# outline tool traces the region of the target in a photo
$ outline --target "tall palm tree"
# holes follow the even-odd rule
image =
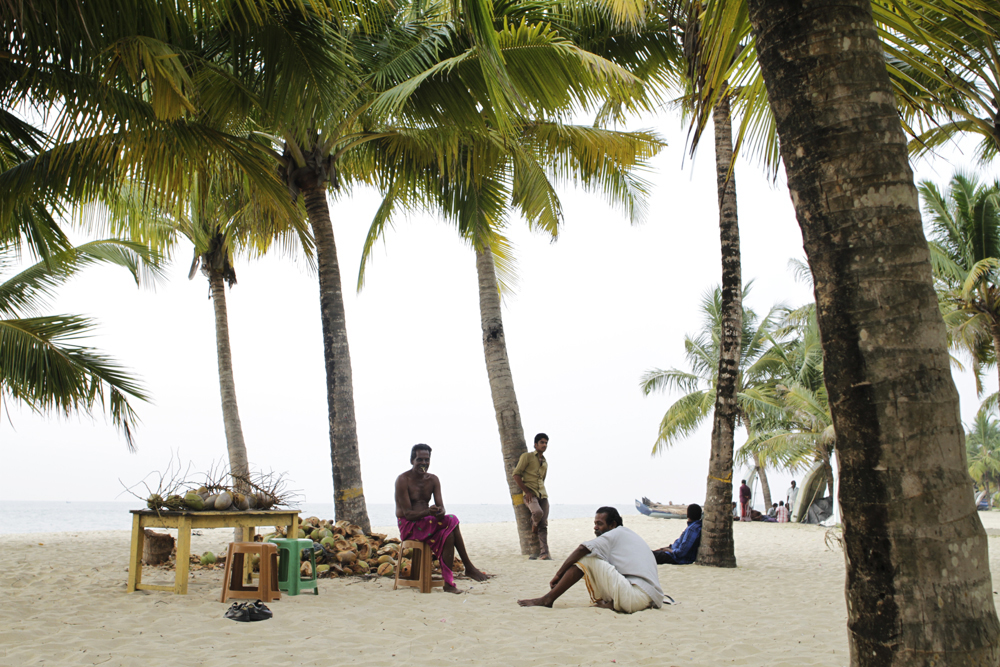
[[[719,380],[719,364],[724,312],[722,289],[716,288],[705,295],[702,301],[703,325],[697,336],[685,336],[685,350],[690,370],[667,369],[654,369],[646,372],[641,378],[640,387],[645,394],[675,390],[686,393],[669,407],[663,417],[652,453],[656,456],[680,440],[693,434],[716,409]],[[737,425],[749,426],[759,411],[772,409],[758,382],[758,361],[767,346],[776,323],[773,312],[762,318],[752,310],[744,308],[741,315],[740,352],[741,367],[737,370],[735,381],[735,393],[737,404],[735,415]],[[765,503],[770,505],[770,492],[764,467],[759,460],[754,460],[765,491]],[[749,283],[741,296],[741,303],[752,287]],[[731,508],[732,490],[725,503]],[[732,472],[731,452],[729,473]]]
[[[0,286],[0,398],[21,403],[42,414],[92,414],[96,411],[107,411],[113,423],[123,434],[130,451],[134,451],[137,417],[129,399],[147,400],[148,396],[141,384],[116,362],[99,351],[79,344],[97,327],[93,320],[79,315],[45,315],[49,299],[55,296],[56,290],[86,267],[100,263],[120,266],[128,270],[140,286],[159,277],[159,255],[138,243],[109,239],[90,242],[56,253],[6,279]],[[9,269],[17,264],[18,254],[10,244],[0,248],[0,269]]]
[[[852,665],[996,664],[1000,659],[1000,625],[993,600],[985,533],[969,493],[969,480],[957,394],[950,372],[945,330],[934,289],[929,251],[921,229],[917,192],[908,162],[907,144],[868,0],[848,0],[834,4],[818,0],[748,0],[760,67],[776,122],[787,179],[815,283],[817,315],[824,351],[824,373],[836,432],[847,571],[848,633]]]
[[[946,193],[942,193],[932,181],[922,181],[918,188],[923,200],[924,224],[928,234],[931,259],[945,321],[953,347],[967,352],[972,359],[978,390],[982,393],[982,368],[994,364],[1000,356],[1000,236],[1000,181],[982,185],[974,175],[955,173]]]
[[[972,424],[967,427],[966,446],[970,475],[976,483],[984,488],[989,505],[994,506],[990,484],[991,480],[995,482],[1000,478],[1000,422],[993,417],[993,409],[985,407],[978,411]]]
[[[513,211],[520,213],[531,227],[556,238],[564,217],[555,185],[572,181],[600,194],[626,211],[634,222],[642,218],[647,185],[636,175],[664,144],[653,134],[641,132],[617,132],[590,127],[538,121],[522,123],[518,141],[509,144],[496,136],[459,135],[438,129],[410,134],[414,148],[402,152],[397,139],[392,143],[393,155],[407,155],[407,160],[384,158],[383,189],[386,194],[367,239],[358,288],[363,284],[364,265],[376,240],[381,237],[394,209],[401,203],[417,204],[439,213],[454,224],[475,252],[485,361],[500,435],[505,474],[515,511],[522,554],[538,552],[528,512],[512,474],[520,455],[527,451],[506,344],[502,319],[501,292],[513,280],[511,248],[503,232]],[[462,158],[451,165],[439,162],[441,145],[433,141],[458,141],[455,149]],[[423,143],[434,147],[416,150]]]

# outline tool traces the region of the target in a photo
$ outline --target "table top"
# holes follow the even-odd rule
[[[185,510],[179,511],[142,509],[130,510],[132,514],[159,516],[216,516],[251,515],[270,516],[294,513],[301,513],[301,509],[289,508],[290,509],[267,510],[230,510],[218,511],[214,510],[208,511]]]

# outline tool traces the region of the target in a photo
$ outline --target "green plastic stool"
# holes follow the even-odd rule
[[[298,595],[302,590],[313,589],[314,594],[318,595],[316,563],[312,540],[305,539],[272,538],[268,540],[277,546],[279,559],[278,574],[278,590],[287,592],[289,596]],[[301,555],[304,550],[309,550],[312,575],[310,579],[302,580],[300,568]]]

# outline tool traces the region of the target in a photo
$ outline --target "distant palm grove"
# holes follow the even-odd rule
[[[96,262],[121,266],[140,284],[160,279],[165,262],[194,245],[189,277],[207,279],[215,311],[220,390],[230,470],[245,475],[247,463],[229,343],[225,288],[236,283],[236,260],[292,246],[317,266],[335,512],[370,531],[362,478],[342,278],[329,202],[356,187],[373,188],[382,198],[368,232],[356,288],[364,286],[364,264],[395,218],[417,208],[440,214],[469,246],[477,271],[485,360],[522,553],[532,552],[535,536],[511,472],[526,444],[505,340],[500,295],[514,275],[507,226],[517,219],[555,239],[564,221],[559,189],[572,183],[598,194],[634,223],[648,217],[645,172],[665,144],[655,133],[617,129],[627,121],[677,109],[688,123],[692,152],[712,120],[721,256],[719,288],[704,297],[702,329],[684,341],[689,369],[652,369],[640,380],[643,392],[679,391],[650,440],[657,454],[711,419],[712,439],[699,565],[736,567],[730,504],[735,462],[755,466],[767,490],[765,470],[821,465],[833,486],[831,456],[837,458],[847,576],[848,632],[852,665],[998,665],[1000,638],[984,530],[976,512],[974,483],[989,506],[1000,487],[1000,425],[997,396],[984,388],[1000,371],[1000,183],[988,176],[957,172],[948,183],[914,182],[909,160],[971,136],[984,174],[994,173],[1000,143],[1000,6],[994,0],[661,0],[345,2],[334,0],[0,0],[0,269],[0,386],[3,400],[19,402],[40,413],[108,413],[130,447],[141,446],[133,404],[155,395],[112,358],[81,343],[96,323],[82,316],[48,313],[47,301],[58,287]],[[756,313],[744,307],[735,167],[741,153],[773,175],[784,169],[807,257],[792,270],[813,287],[815,301]],[[985,401],[973,425],[962,426],[951,368],[970,365]]]

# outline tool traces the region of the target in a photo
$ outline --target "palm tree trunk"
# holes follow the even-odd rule
[[[316,244],[324,352],[327,382],[329,423],[335,515],[338,520],[346,520],[359,526],[367,533],[371,531],[363,489],[356,427],[352,373],[338,259],[325,188],[322,184],[309,184],[301,189]]]
[[[476,263],[479,287],[480,305],[484,352],[492,396],[499,430],[505,473],[514,509],[522,556],[538,552],[537,535],[532,533],[530,512],[525,505],[519,488],[514,481],[512,472],[520,458],[527,450],[506,347],[501,312],[501,305],[492,252],[488,249],[476,251]]]
[[[233,477],[236,490],[246,493],[248,489],[245,483],[249,473],[247,453],[240,420],[236,395],[231,352],[224,278],[221,272],[209,270],[208,276],[214,309],[218,367],[223,418],[226,436],[230,471]],[[242,542],[243,530],[237,526],[234,530],[234,541]]]
[[[765,512],[771,508],[772,501],[770,489],[765,469],[761,464],[758,455],[754,452],[753,458],[758,474],[758,476],[761,481],[761,486],[764,502]]]
[[[731,514],[734,435],[738,406],[736,394],[741,352],[742,310],[741,260],[734,174],[729,171],[732,160],[731,120],[728,99],[722,99],[713,110],[716,165],[720,215],[719,219],[722,261],[721,318],[720,355],[708,477],[701,543],[697,558],[699,564],[720,567],[736,567]]]
[[[993,321],[991,324],[991,332],[993,340],[995,357],[996,359],[1000,359],[1000,322]],[[1000,379],[1000,363],[997,364],[998,379]],[[998,114],[998,123],[1000,123],[1000,114]]]
[[[750,13],[760,64],[777,125],[788,184],[812,271],[829,398],[836,435],[847,574],[846,589],[851,664],[862,666],[997,665],[1000,660],[1000,629],[993,597],[986,536],[972,501],[957,392],[952,380],[944,324],[940,316],[908,153],[868,0],[750,0]]]

